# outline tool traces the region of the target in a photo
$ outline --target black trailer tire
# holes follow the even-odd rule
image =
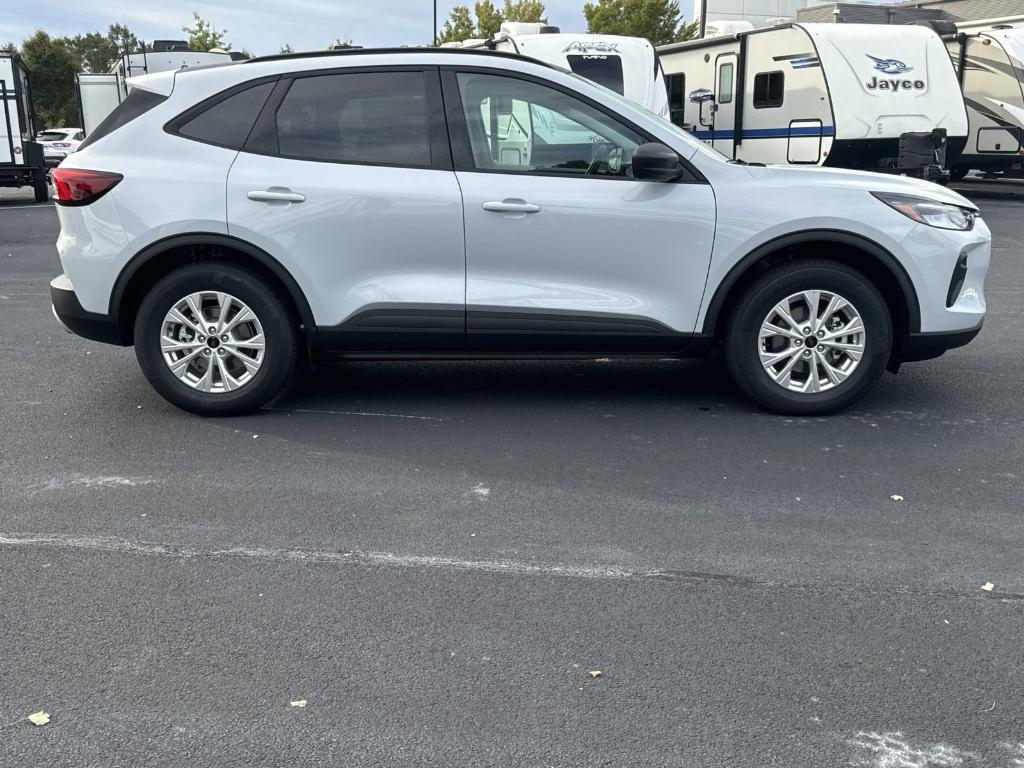
[[[861,397],[876,383],[888,362],[893,342],[893,328],[890,312],[880,292],[864,275],[843,264],[822,259],[810,259],[780,264],[768,270],[747,288],[733,306],[724,344],[727,367],[738,387],[753,400],[770,411],[801,416],[821,415],[842,410]],[[801,298],[808,295],[821,299],[813,321],[800,311],[808,303]],[[784,306],[792,323],[783,319],[778,307]],[[858,334],[843,329],[856,329],[855,317],[863,330]],[[843,302],[832,305],[832,296]],[[790,332],[775,333],[780,327]]]
[[[154,388],[174,406],[204,416],[240,415],[256,411],[284,393],[293,382],[299,358],[299,321],[289,301],[262,277],[240,266],[206,261],[179,268],[156,283],[143,300],[135,319],[134,340],[139,365]],[[193,311],[185,309],[187,324],[168,324],[170,313],[198,294],[203,321],[196,324]],[[240,338],[228,320],[243,315],[243,309],[251,313],[252,321],[240,325],[250,329]],[[233,301],[230,311],[217,309],[221,296]],[[187,350],[167,350],[178,342],[191,345]],[[179,363],[186,355],[194,359],[181,367]],[[207,333],[199,336],[193,327],[199,325]],[[246,341],[261,341],[259,347],[246,345]]]
[[[33,178],[33,186],[35,202],[42,203],[49,201],[49,186],[47,178],[47,172],[44,170],[35,171]]]
[[[964,166],[955,166],[949,169],[950,175],[950,180],[953,182],[958,182],[963,180],[969,172],[971,168]]]

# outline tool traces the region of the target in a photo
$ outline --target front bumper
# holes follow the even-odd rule
[[[62,274],[50,282],[53,314],[67,331],[91,340],[123,346],[127,345],[116,318],[107,315],[88,312],[82,308],[71,282],[66,275]]]
[[[965,330],[927,333],[911,333],[907,339],[901,358],[902,362],[912,362],[932,359],[941,356],[948,350],[963,346],[971,342],[982,330],[983,320],[976,327]]]

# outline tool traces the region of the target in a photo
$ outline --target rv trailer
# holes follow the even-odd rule
[[[1013,26],[992,21],[956,24],[944,37],[960,81],[969,120],[969,130],[965,148],[950,170],[955,178],[962,178],[970,170],[1019,174],[1024,170],[1024,101],[1024,24]]]
[[[966,141],[968,122],[958,82],[941,39],[931,28],[908,26],[791,23],[757,30],[742,22],[724,23],[719,35],[658,48],[668,83],[671,120],[690,131],[728,157],[746,162],[829,166],[914,175],[938,181],[948,180],[945,161],[958,155]]]
[[[664,81],[655,49],[649,41],[642,38],[608,35],[561,33],[558,27],[537,23],[503,22],[498,33],[491,39],[473,39],[445,44],[441,47],[482,48],[527,56],[569,70],[616,92],[667,119],[668,105]]]
[[[36,202],[43,202],[49,198],[49,191],[43,149],[41,145],[34,141],[33,111],[29,70],[17,54],[0,53],[0,101],[2,105],[0,116],[0,186],[7,187],[32,186]]]
[[[126,54],[106,73],[77,73],[76,84],[81,125],[87,136],[126,98],[128,91],[127,80],[132,77],[165,71],[228,63],[237,59],[235,55],[220,51],[192,51],[184,41],[155,41],[152,50]]]

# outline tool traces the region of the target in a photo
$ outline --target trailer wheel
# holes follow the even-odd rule
[[[38,204],[48,201],[49,197],[49,187],[47,179],[47,175],[45,170],[40,170],[35,172],[33,179],[33,185],[35,200]]]
[[[970,170],[970,168],[963,166],[955,166],[949,169],[950,175],[950,180],[953,182],[957,182],[962,181]]]

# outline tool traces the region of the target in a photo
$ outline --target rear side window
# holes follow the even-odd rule
[[[754,77],[753,105],[756,109],[782,107],[784,90],[784,73],[780,71],[766,73],[759,73]]]
[[[133,89],[124,101],[115,108],[96,128],[81,145],[79,149],[83,149],[100,139],[122,127],[165,101],[167,96],[138,89]]]
[[[220,99],[197,115],[178,126],[177,133],[187,138],[238,150],[243,146],[260,112],[273,90],[276,81],[269,81],[250,86]]]
[[[426,80],[424,72],[396,71],[397,72],[347,73],[296,78],[277,111],[276,123],[279,153],[284,156],[298,159],[347,163],[410,166],[427,166],[431,165],[429,111]]]

